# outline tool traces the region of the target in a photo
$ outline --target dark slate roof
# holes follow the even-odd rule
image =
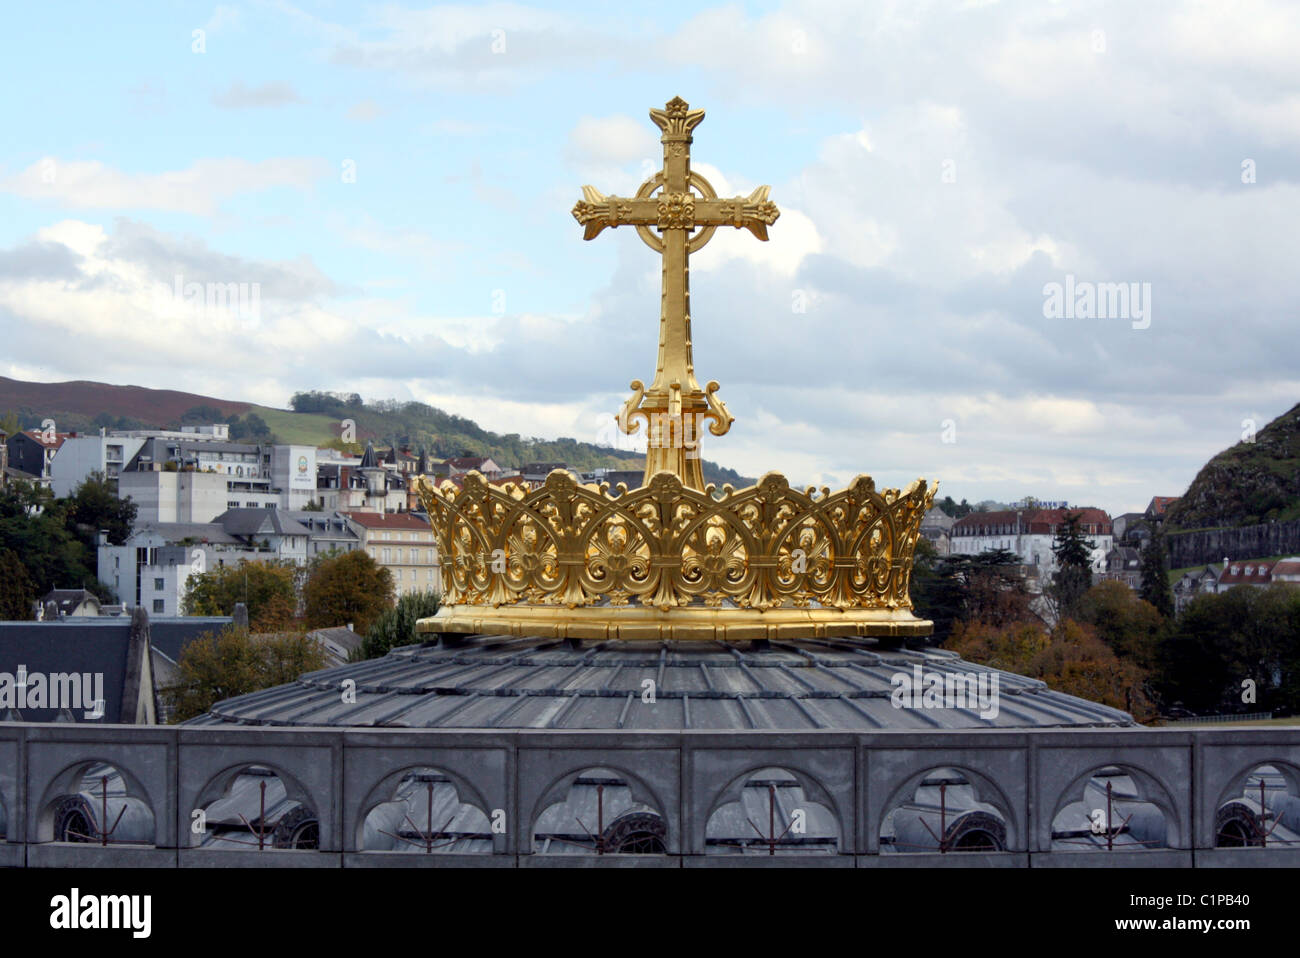
[[[226,511],[216,517],[215,522],[231,535],[238,537],[247,537],[271,534],[309,536],[311,531],[289,516],[283,510],[260,508],[235,508]]]
[[[674,730],[813,729],[870,730],[1110,726],[1135,724],[1128,714],[1049,689],[1040,681],[968,663],[947,651],[887,649],[866,640],[806,640],[776,643],[755,652],[748,644],[599,642],[574,647],[560,640],[476,636],[457,646],[422,645],[393,650],[386,657],[306,674],[293,683],[223,701],[188,725],[350,726]],[[892,675],[911,672],[916,665],[928,672],[998,674],[999,714],[988,721],[969,709],[894,708]],[[356,703],[345,703],[338,691],[346,678],[356,682]],[[643,702],[644,680],[655,681],[655,702]]]
[[[365,469],[370,468],[375,468],[379,466],[378,458],[372,443],[367,442],[367,447],[361,460],[359,468]]]
[[[42,606],[53,601],[61,614],[68,614],[88,599],[94,600],[98,605],[98,598],[87,590],[83,589],[60,589],[56,588],[47,593],[41,600]]]
[[[167,522],[146,522],[135,525],[133,536],[151,532],[160,535],[169,543],[178,543],[186,539],[198,543],[215,544],[219,543],[233,544],[238,541],[228,533],[217,523]]]
[[[85,718],[84,712],[92,709],[90,705],[72,709],[69,716],[76,722],[133,722],[139,694],[139,678],[137,674],[132,685],[129,664],[131,645],[131,621],[126,618],[73,617],[49,622],[0,621],[0,672],[16,678],[20,666],[24,666],[29,677],[36,672],[48,677],[56,673],[103,673],[104,716],[97,720]],[[67,721],[69,714],[54,708],[20,708],[21,720],[28,722]]]
[[[192,616],[188,617],[159,617],[150,619],[150,638],[153,649],[161,653],[173,662],[177,662],[184,647],[204,633],[217,632],[231,624],[232,620],[230,616]]]

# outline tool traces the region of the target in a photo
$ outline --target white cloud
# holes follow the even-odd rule
[[[31,199],[52,200],[66,207],[102,209],[155,209],[203,215],[212,214],[223,200],[242,193],[258,192],[282,185],[306,189],[325,175],[324,162],[305,158],[276,158],[253,162],[236,158],[200,159],[186,169],[156,173],[130,173],[110,167],[98,161],[66,161],[47,156],[20,173],[0,181],[0,191]]]

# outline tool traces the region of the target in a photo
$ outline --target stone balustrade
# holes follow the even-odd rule
[[[946,866],[1165,866],[1300,865],[1300,848],[1264,830],[1264,847],[1219,847],[1225,807],[1241,800],[1252,771],[1264,765],[1276,770],[1260,822],[1291,826],[1300,803],[1300,729],[1269,727],[1222,729],[1111,729],[935,732],[605,731],[187,727],[0,723],[0,864],[11,866],[278,866],[282,867],[622,865],[833,865],[853,867]],[[583,769],[611,770],[639,802],[662,817],[662,854],[538,854],[533,837],[542,814],[563,798]],[[367,816],[392,797],[404,772],[431,767],[493,826],[478,855],[367,850]],[[712,818],[760,768],[789,772],[831,836],[829,854],[782,846],[779,854],[714,854],[708,839]],[[250,765],[276,773],[285,797],[312,811],[317,829],[309,849],[204,844],[193,823],[228,794],[236,773]],[[1001,851],[902,851],[887,838],[887,817],[904,805],[933,822],[938,811],[915,811],[917,787],[938,769],[951,771],[999,823]],[[1054,821],[1094,783],[1093,774],[1102,768],[1122,771],[1164,831],[1156,843],[1114,849],[1053,839]],[[85,771],[111,765],[133,806],[131,840],[58,841],[59,815],[78,794]],[[121,802],[104,803],[110,826]]]

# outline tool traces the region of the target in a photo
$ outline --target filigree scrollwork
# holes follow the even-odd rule
[[[416,485],[441,549],[445,604],[471,606],[516,604],[577,607],[605,601],[614,606],[639,605],[661,609],[695,605],[715,609],[727,601],[747,609],[909,609],[910,570],[921,519],[932,503],[935,490],[920,479],[905,490],[877,490],[869,477],[860,476],[842,491],[794,490],[780,474],[769,473],[752,487],[694,490],[667,471],[654,475],[648,485],[613,497],[606,486],[580,485],[566,472],[556,470],[538,490],[492,486],[477,473],[467,474],[460,486],[419,478]]]

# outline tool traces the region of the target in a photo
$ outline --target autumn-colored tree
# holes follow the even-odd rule
[[[1146,675],[1135,662],[1122,660],[1097,636],[1090,626],[1064,619],[1050,634],[1042,626],[1029,622],[1019,622],[1000,627],[982,623],[962,623],[957,626],[948,647],[970,661],[1042,680],[1052,689],[1130,712],[1139,723],[1156,718],[1156,709],[1146,689]]]
[[[1028,675],[1035,660],[1050,644],[1049,634],[1040,623],[1021,621],[1000,626],[981,622],[961,622],[956,625],[947,647],[969,661],[1018,674]]]
[[[250,618],[250,630],[255,633],[281,633],[302,630],[297,628],[299,624],[296,599],[292,596],[277,592],[267,597],[261,605],[256,618]]]
[[[251,624],[260,622],[263,616],[283,610],[285,604],[296,609],[297,601],[295,585],[297,570],[292,563],[284,561],[244,561],[232,566],[222,566],[189,576],[184,604],[185,615],[231,616],[237,603],[245,602]]]
[[[305,622],[309,629],[342,626],[351,623],[358,634],[366,634],[375,620],[394,605],[394,586],[390,570],[380,566],[363,550],[352,551],[322,557],[313,564],[304,587]]]
[[[323,648],[313,640],[299,633],[253,636],[241,628],[230,626],[218,632],[202,634],[183,649],[178,664],[179,677],[176,683],[161,691],[174,710],[172,720],[178,722],[204,714],[217,702],[292,681],[302,674],[322,669],[328,663]]]

